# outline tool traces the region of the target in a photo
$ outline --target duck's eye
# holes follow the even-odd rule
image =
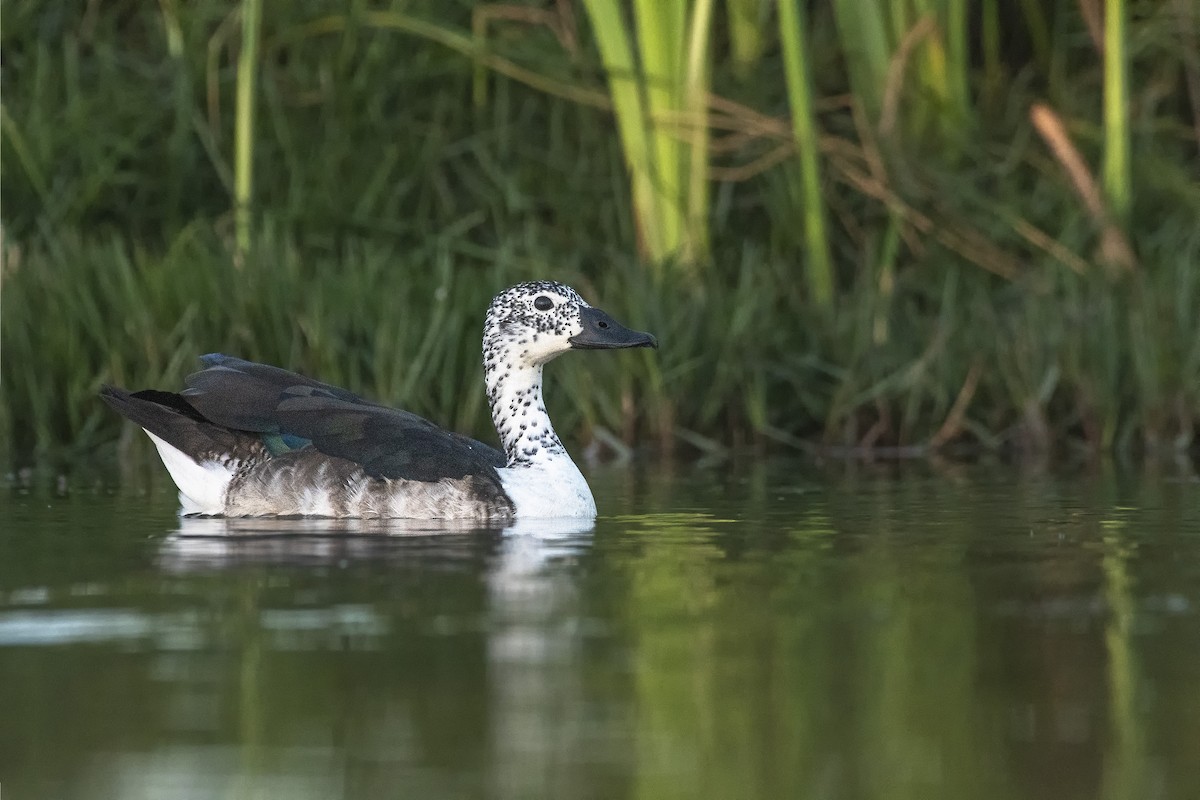
[[[543,311],[547,311],[553,308],[554,304],[552,300],[547,296],[543,295],[537,297],[534,301],[534,307],[538,310]]]

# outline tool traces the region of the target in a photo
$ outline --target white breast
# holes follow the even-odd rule
[[[518,519],[533,518],[595,518],[597,511],[594,499],[586,481],[576,465],[567,456],[542,463],[502,468],[498,471],[504,490],[515,505],[515,515]]]

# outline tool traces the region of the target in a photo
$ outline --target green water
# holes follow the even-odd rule
[[[1200,789],[1200,484],[1186,468],[1056,474],[1030,470],[839,467],[823,471],[775,462],[708,469],[686,466],[600,470],[590,476],[603,515],[592,529],[548,526],[527,535],[489,531],[354,533],[323,522],[236,525],[176,519],[174,496],[161,478],[116,490],[4,491],[0,540],[0,791],[5,798],[1054,798],[1196,798]]]

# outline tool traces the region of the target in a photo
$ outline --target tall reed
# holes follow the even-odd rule
[[[929,133],[934,134],[925,147],[955,157],[961,150],[966,127],[972,115],[968,87],[971,69],[967,41],[969,3],[964,0],[916,0],[911,3],[891,3],[884,0],[839,0],[833,5],[840,40],[856,102],[860,102],[871,123],[880,127],[884,138],[922,140]]]
[[[708,51],[713,0],[635,0],[632,19],[627,21],[618,0],[584,0],[604,65],[631,180],[641,246],[650,263],[661,264],[672,258],[688,265],[704,261],[708,251],[708,190],[705,115],[709,85]]]
[[[742,81],[750,78],[763,56],[769,42],[770,29],[765,20],[769,4],[763,0],[726,0],[725,9],[733,71]]]
[[[844,56],[855,101],[861,104],[871,123],[877,124],[881,114],[884,90],[888,83],[888,71],[894,48],[888,29],[889,25],[888,4],[881,2],[861,2],[857,0],[835,0],[833,8],[841,52]]]
[[[241,45],[238,59],[235,127],[235,195],[236,239],[240,258],[244,258],[250,247],[252,234],[254,153],[255,145],[255,122],[259,65],[259,50],[262,9],[262,0],[243,0],[241,7],[242,20]]]
[[[1128,224],[1132,200],[1130,162],[1130,150],[1127,37],[1126,26],[1127,9],[1125,0],[1104,0],[1104,90],[1103,128],[1104,132],[1104,186],[1110,208],[1117,224],[1123,228]]]
[[[825,207],[818,156],[819,146],[818,122],[815,115],[808,53],[809,49],[807,27],[799,0],[780,0],[778,9],[780,32],[794,137],[799,157],[801,196],[806,252],[805,271],[814,300],[821,307],[831,307],[834,297],[833,269],[825,221]]]

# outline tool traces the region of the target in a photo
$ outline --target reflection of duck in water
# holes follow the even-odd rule
[[[505,520],[516,518],[595,517],[596,507],[589,487],[552,428],[542,397],[542,365],[568,350],[658,346],[652,335],[627,329],[563,284],[540,281],[520,284],[496,295],[487,311],[483,341],[485,382],[493,419],[505,452],[447,430],[411,413],[371,403],[347,391],[277,368],[221,355],[203,356],[204,369],[190,376],[182,393],[148,390],[133,393],[107,386],[100,393],[111,406],[147,430],[179,490],[184,515],[268,516],[307,515],[328,517]]]
[[[457,564],[473,570],[487,564],[489,583],[498,591],[524,585],[525,579],[555,560],[577,556],[590,546],[595,521],[581,518],[525,518],[507,522],[485,522],[456,519],[430,520],[398,519],[241,517],[180,517],[178,527],[158,543],[157,564],[169,572],[235,568],[248,563],[260,563],[343,567],[358,561],[406,564]]]

